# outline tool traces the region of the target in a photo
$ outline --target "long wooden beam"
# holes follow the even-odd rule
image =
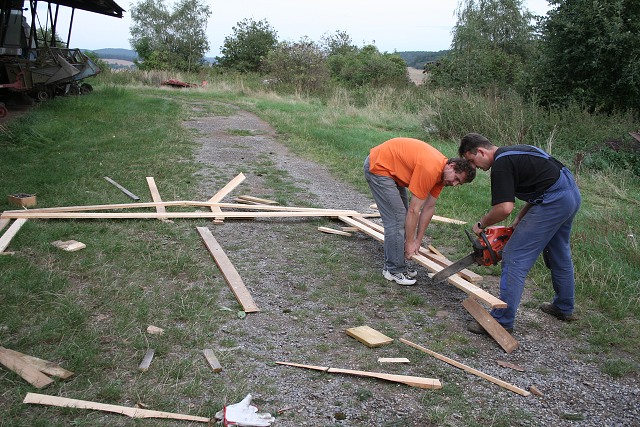
[[[209,202],[218,202],[221,200],[232,191],[241,183],[245,180],[246,176],[242,173],[240,173],[228,183],[213,196],[209,200]]]
[[[496,378],[449,358],[403,338],[400,338],[399,341],[405,344],[431,355],[445,362],[496,384],[506,389],[521,395],[524,396],[529,396],[531,393],[518,387]]]
[[[206,202],[194,201],[167,201],[163,202],[150,202],[119,204],[113,204],[91,205],[43,208],[24,210],[7,210],[2,213],[3,217],[17,213],[29,212],[34,213],[57,212],[76,212],[89,211],[112,210],[143,208],[157,208],[158,206],[171,207],[217,207],[233,209],[255,210],[278,211],[332,211],[335,209],[294,207],[284,206],[262,205],[252,205],[236,203]],[[351,210],[341,210],[351,212],[352,215],[359,215],[358,212]]]
[[[440,265],[444,267],[451,265],[453,263],[440,253],[436,254],[426,248],[420,246],[419,250],[420,254],[430,259]],[[464,269],[457,273],[459,276],[473,283],[481,282],[483,277],[467,269]],[[374,222],[362,217],[353,216],[354,219],[361,222],[367,226],[383,234],[384,234],[384,227]]]
[[[440,216],[436,215],[433,215],[432,218],[433,221],[456,224],[462,225],[467,224],[465,221],[458,220]],[[371,205],[370,204],[370,208],[377,210],[378,210],[377,204],[375,203]]]
[[[209,202],[219,202],[242,182],[246,179],[243,173],[239,173],[237,176],[228,183],[213,196],[209,200]],[[221,208],[217,206],[211,206],[210,209],[213,212],[221,212]],[[213,219],[215,223],[222,223],[223,218],[217,217]]]
[[[6,231],[0,238],[0,252],[3,252],[8,246],[15,235],[27,220],[24,218],[20,218],[15,221]]]
[[[507,304],[484,290],[456,275],[453,275],[447,279],[448,282],[464,292],[473,296],[483,301],[493,308],[505,308]],[[384,241],[384,235],[381,233],[365,225],[361,222],[350,217],[340,215],[339,219],[348,224],[359,228],[361,231],[382,242]],[[438,272],[444,268],[436,263],[421,255],[415,255],[411,258],[416,262],[433,272]]]
[[[317,210],[313,211],[272,211],[250,212],[169,212],[161,214],[156,212],[109,213],[107,212],[58,212],[42,213],[26,211],[20,211],[13,213],[5,212],[1,215],[6,218],[15,218],[64,219],[145,219],[168,218],[213,218],[217,217],[230,218],[261,218],[284,217],[337,217],[345,215],[352,215],[354,211],[334,210]]]
[[[410,386],[428,389],[441,389],[441,382],[437,379],[425,378],[423,377],[400,375],[363,371],[310,365],[306,365],[286,362],[275,362],[277,364],[321,371],[329,373],[337,373],[376,378],[394,382],[402,383]]]
[[[84,409],[89,409],[115,413],[128,416],[132,418],[156,418],[184,420],[208,423],[212,420],[210,418],[158,411],[102,403],[61,397],[34,393],[27,393],[22,403],[27,403],[62,407]]]
[[[146,178],[151,195],[153,201],[157,203],[161,203],[162,201],[161,197],[158,190],[157,186],[153,177],[146,177]],[[160,205],[155,208],[158,213],[165,213],[166,209],[165,205]]]
[[[252,297],[242,280],[239,274],[221,247],[207,227],[196,227],[208,250],[218,266],[229,286],[246,313],[258,312],[259,310]]]
[[[519,347],[518,341],[497,322],[479,303],[470,297],[464,300],[462,304],[463,306],[501,347],[509,354]]]

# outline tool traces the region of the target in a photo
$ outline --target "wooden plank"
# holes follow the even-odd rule
[[[11,213],[5,211],[2,216],[8,218],[15,218],[64,219],[146,219],[169,218],[210,218],[214,217],[231,218],[267,218],[290,217],[337,217],[345,215],[353,215],[354,211],[327,210],[297,211],[271,211],[249,212],[188,212],[169,212],[162,214],[155,212],[131,212],[127,213],[95,212],[59,212],[41,213],[26,211]]]
[[[259,310],[252,297],[235,268],[223,250],[207,227],[196,227],[201,236],[207,248],[214,259],[218,267],[222,273],[229,286],[246,313],[258,312]]]
[[[460,220],[452,219],[436,215],[432,215],[432,221],[435,221],[447,223],[459,224],[462,225],[467,223],[465,222]],[[373,209],[378,210],[377,203],[376,205],[375,203],[370,205],[370,208]]]
[[[446,281],[464,292],[481,300],[487,304],[492,308],[503,308],[507,307],[507,304],[483,289],[469,282],[457,275],[452,275]],[[416,262],[424,266],[434,272],[440,271],[443,267],[421,255],[415,255],[411,258]]]
[[[380,363],[410,363],[410,360],[407,358],[403,358],[399,357],[395,358],[385,358],[381,357],[376,360]]]
[[[529,396],[530,392],[491,376],[476,369],[470,367],[447,357],[400,337],[399,341],[405,344],[431,355],[438,359],[472,374],[480,377],[498,385],[506,389],[521,395],[524,396]]]
[[[10,223],[11,219],[6,218],[2,218],[1,220],[0,218],[0,232],[3,229]]]
[[[212,421],[210,418],[181,414],[143,409],[132,407],[128,407],[81,400],[33,393],[27,393],[22,403],[27,403],[62,407],[84,409],[89,409],[120,414],[128,416],[132,418],[156,418],[184,420],[208,423]]]
[[[86,244],[74,240],[70,240],[66,241],[57,240],[57,241],[52,242],[52,245],[69,252],[72,252],[80,250],[86,248]]]
[[[21,377],[35,387],[41,389],[53,383],[53,380],[36,368],[36,367],[25,361],[18,356],[7,351],[4,347],[0,347],[0,363]]]
[[[261,204],[273,205],[278,204],[278,202],[274,200],[260,198],[247,195],[241,195],[237,197],[240,199],[249,201]]]
[[[393,339],[368,326],[364,325],[362,326],[345,329],[345,333],[349,336],[354,338],[365,345],[372,348],[381,346],[392,343]]]
[[[150,348],[151,349],[148,349],[143,359],[138,368],[140,372],[146,372],[149,368],[151,363],[154,356],[155,350]]]
[[[3,252],[8,246],[13,238],[26,221],[26,219],[17,219],[6,231],[0,238],[0,252]]]
[[[6,348],[5,347],[2,351],[21,359],[43,373],[50,376],[54,376],[64,380],[71,378],[74,374],[74,373],[63,368],[57,364],[49,361],[32,356],[24,354],[20,352]]]
[[[420,254],[426,257],[435,262],[443,267],[446,267],[452,264],[453,262],[443,256],[438,255],[422,247],[419,250]],[[463,269],[456,274],[466,280],[473,283],[477,283],[482,281],[483,277],[477,274],[472,271],[467,269]]]
[[[428,389],[441,389],[441,384],[439,380],[435,379],[413,376],[391,374],[372,372],[335,368],[330,368],[326,371],[329,373],[340,373],[376,378],[394,382],[404,383],[410,386]]]
[[[219,202],[227,195],[236,188],[239,184],[243,182],[246,178],[243,173],[240,173],[235,177],[221,189],[213,196],[209,200],[209,202]],[[211,206],[210,210],[215,213],[217,212],[221,212],[221,207]],[[223,217],[215,217],[213,222],[218,224],[223,223]]]
[[[375,378],[393,382],[403,383],[410,386],[428,389],[441,389],[441,384],[438,379],[434,379],[422,377],[390,374],[355,370],[336,368],[330,368],[311,365],[306,365],[284,362],[276,362],[277,364],[324,371],[328,373],[334,373],[347,374],[359,376]]]
[[[473,296],[483,301],[493,308],[503,308],[508,305],[489,293],[456,275],[447,278],[447,282],[453,285],[464,292]],[[380,241],[384,241],[384,236],[383,234],[348,216],[340,216],[337,218],[348,224],[357,227],[363,232]],[[416,262],[433,272],[437,272],[443,269],[441,266],[421,255],[415,255],[411,258]]]
[[[426,257],[444,267],[451,265],[453,263],[441,254],[439,255],[431,252],[436,249],[429,246],[429,250],[421,246],[419,249],[420,254]],[[457,273],[457,274],[464,279],[470,282],[475,283],[483,281],[481,276],[467,269],[464,269]],[[353,218],[367,226],[383,234],[384,234],[384,227],[381,225],[361,217],[354,216]]]
[[[432,215],[432,221],[455,224],[462,225],[467,224],[467,222],[459,220],[449,218],[436,215]]]
[[[445,256],[438,250],[438,249],[431,245],[428,245],[428,249],[433,253],[436,255],[443,257]]]
[[[241,183],[246,179],[243,173],[240,173],[235,177],[221,189],[213,196],[209,200],[209,202],[218,202],[221,200],[232,191]]]
[[[117,210],[133,208],[156,208],[157,206],[174,207],[217,207],[233,209],[240,209],[266,211],[293,211],[316,212],[327,212],[336,211],[333,209],[309,208],[285,206],[261,205],[259,207],[252,205],[232,203],[211,202],[189,201],[167,201],[165,202],[147,202],[120,204],[91,205],[43,208],[31,209],[27,212],[34,213],[59,212],[77,212],[97,210]],[[25,210],[8,210],[3,212],[2,217],[4,218],[13,214],[25,212]],[[350,214],[355,215],[360,215],[355,211],[349,210]]]
[[[499,345],[508,353],[510,353],[518,348],[519,344],[517,340],[502,327],[479,303],[472,298],[466,298],[462,304],[467,310]]]
[[[157,186],[153,177],[146,177],[146,179],[151,195],[153,201],[156,202],[162,202],[162,200],[158,190]],[[164,205],[159,205],[155,208],[158,213],[162,213],[166,212],[166,209]]]
[[[304,368],[308,369],[321,371],[325,372],[330,368],[328,367],[313,365],[308,365],[289,362],[274,362],[277,364],[296,367]]]
[[[160,203],[162,202],[162,200],[158,190],[157,186],[153,177],[146,177],[147,182],[151,195],[153,202]],[[156,212],[161,214],[166,212],[166,209],[165,205],[160,205],[156,206]],[[160,218],[158,219],[164,222],[172,222],[165,218]]]
[[[319,226],[318,229],[319,231],[330,234],[334,234],[346,236],[351,236],[352,234],[348,232],[327,227],[321,226]]]
[[[106,176],[103,178],[115,186],[119,189],[126,195],[132,199],[138,201],[136,200],[140,200],[140,198],[112,179]]]
[[[242,199],[238,197],[237,197],[233,199],[233,201],[239,203],[249,205],[259,206],[263,205],[263,203],[251,201],[251,200]]]
[[[222,367],[219,361],[211,349],[204,349],[203,352],[204,356],[214,373],[218,373],[222,371]]]

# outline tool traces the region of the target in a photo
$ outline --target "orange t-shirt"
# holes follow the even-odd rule
[[[370,150],[370,172],[377,175],[389,176],[400,186],[408,188],[412,194],[421,199],[426,199],[429,194],[436,198],[440,195],[444,185],[442,181],[443,171],[448,159],[435,148],[420,140],[412,138],[393,138],[375,147]]]

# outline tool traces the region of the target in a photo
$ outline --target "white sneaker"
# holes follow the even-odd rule
[[[416,280],[410,278],[404,273],[392,273],[386,270],[383,270],[383,277],[390,281],[395,281],[397,284],[407,286],[416,284]]]
[[[418,274],[419,273],[415,270],[408,270],[404,273],[405,275],[405,276],[411,279],[415,278]]]

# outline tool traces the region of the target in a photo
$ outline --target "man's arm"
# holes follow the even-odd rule
[[[516,227],[527,212],[532,205],[531,204],[527,202],[521,209],[518,214],[516,218],[511,225],[511,227]]]
[[[426,200],[412,196],[405,221],[405,257],[409,260],[414,254],[418,254],[424,234],[434,214],[437,198],[429,195]]]
[[[509,216],[513,210],[515,205],[514,202],[505,202],[494,205],[490,210],[490,211],[479,220],[483,227],[487,227],[495,224],[500,222]],[[476,222],[473,227],[473,232],[478,235],[483,231]]]

